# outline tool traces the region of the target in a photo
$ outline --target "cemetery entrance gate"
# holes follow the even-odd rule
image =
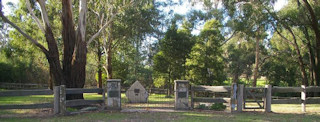
[[[175,100],[174,95],[169,93],[169,89],[152,88],[148,89],[144,88],[139,81],[134,82],[129,88],[121,90],[121,103],[122,109],[174,109]]]

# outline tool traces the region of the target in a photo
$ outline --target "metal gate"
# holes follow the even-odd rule
[[[174,109],[174,103],[175,103],[173,94],[168,96],[168,89],[164,89],[152,88],[151,89],[147,89],[147,92],[148,96],[146,100],[147,101],[139,100],[147,96],[140,96],[145,94],[139,94],[137,93],[141,91],[136,90],[130,91],[136,94],[133,95],[136,97],[130,99],[126,96],[126,92],[129,90],[125,90],[121,91],[121,101],[122,105],[121,105],[123,109]]]
[[[265,94],[266,91],[265,88],[253,87],[251,88],[244,88],[244,92],[243,96],[244,100],[244,109],[264,109],[265,105],[265,101],[264,103],[266,97]]]

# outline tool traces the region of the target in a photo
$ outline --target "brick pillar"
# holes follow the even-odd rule
[[[185,80],[176,80],[174,81],[175,85],[175,109],[178,109],[182,110],[189,109],[189,98],[188,96],[189,92],[188,94],[189,88],[189,81]]]
[[[107,86],[106,84],[107,88],[106,88],[107,90],[107,109],[112,110],[120,110],[121,108],[121,79],[108,79],[107,82]]]

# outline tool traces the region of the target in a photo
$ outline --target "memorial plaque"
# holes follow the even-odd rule
[[[118,84],[116,83],[111,83],[110,86],[111,84],[110,89],[115,90],[119,89],[118,88]]]
[[[178,92],[178,98],[186,98],[187,96],[187,92]]]
[[[107,96],[112,97],[119,97],[119,91],[109,91],[109,95]]]
[[[137,81],[133,83],[130,88],[126,91],[126,95],[128,99],[129,102],[132,103],[143,103],[147,102],[148,98],[148,94],[149,95],[145,88],[142,85],[139,81]]]

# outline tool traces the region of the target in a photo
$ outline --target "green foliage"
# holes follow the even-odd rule
[[[261,71],[262,71],[261,74],[262,75],[266,76],[269,81],[269,84],[277,86],[294,86],[301,85],[301,78],[299,71],[298,67],[295,61],[289,58],[282,57],[284,58],[276,58],[272,60],[270,60],[263,65]]]
[[[226,105],[223,105],[223,103],[215,103],[211,105],[210,108],[211,110],[222,111],[226,109]]]
[[[185,69],[185,65],[186,59],[191,50],[191,49],[194,44],[190,29],[190,25],[185,21],[181,29],[177,29],[176,21],[172,21],[172,23],[170,27],[165,34],[165,37],[161,40],[160,41],[160,51],[153,57],[154,65],[153,69],[157,75],[154,75],[157,82],[157,86],[162,85],[160,84],[165,85],[161,82],[165,79],[166,79],[165,84],[168,85],[172,85],[173,84],[173,80],[178,79],[180,79],[184,77],[186,73]],[[161,78],[156,78],[159,77]]]
[[[103,72],[102,75],[102,84],[106,84],[107,78],[107,74]],[[98,83],[98,73],[96,73],[95,75],[95,79]]]
[[[220,30],[219,30],[221,26],[218,21],[214,20],[210,20],[205,23],[203,30],[201,30],[200,37],[198,37],[198,39],[196,43],[193,47],[191,53],[188,55],[191,56],[187,59],[186,64],[188,71],[187,78],[191,80],[193,83],[201,85],[219,85],[223,83],[226,79],[226,75],[223,70],[224,70],[224,67],[221,47],[221,43],[223,39],[222,35],[220,34]]]
[[[206,105],[204,104],[199,104],[201,105],[197,106],[197,109],[206,109]]]
[[[168,78],[162,75],[159,76],[158,76],[154,79],[154,83],[153,83],[155,87],[159,88],[160,87],[164,86],[166,83],[167,80],[168,82]]]

